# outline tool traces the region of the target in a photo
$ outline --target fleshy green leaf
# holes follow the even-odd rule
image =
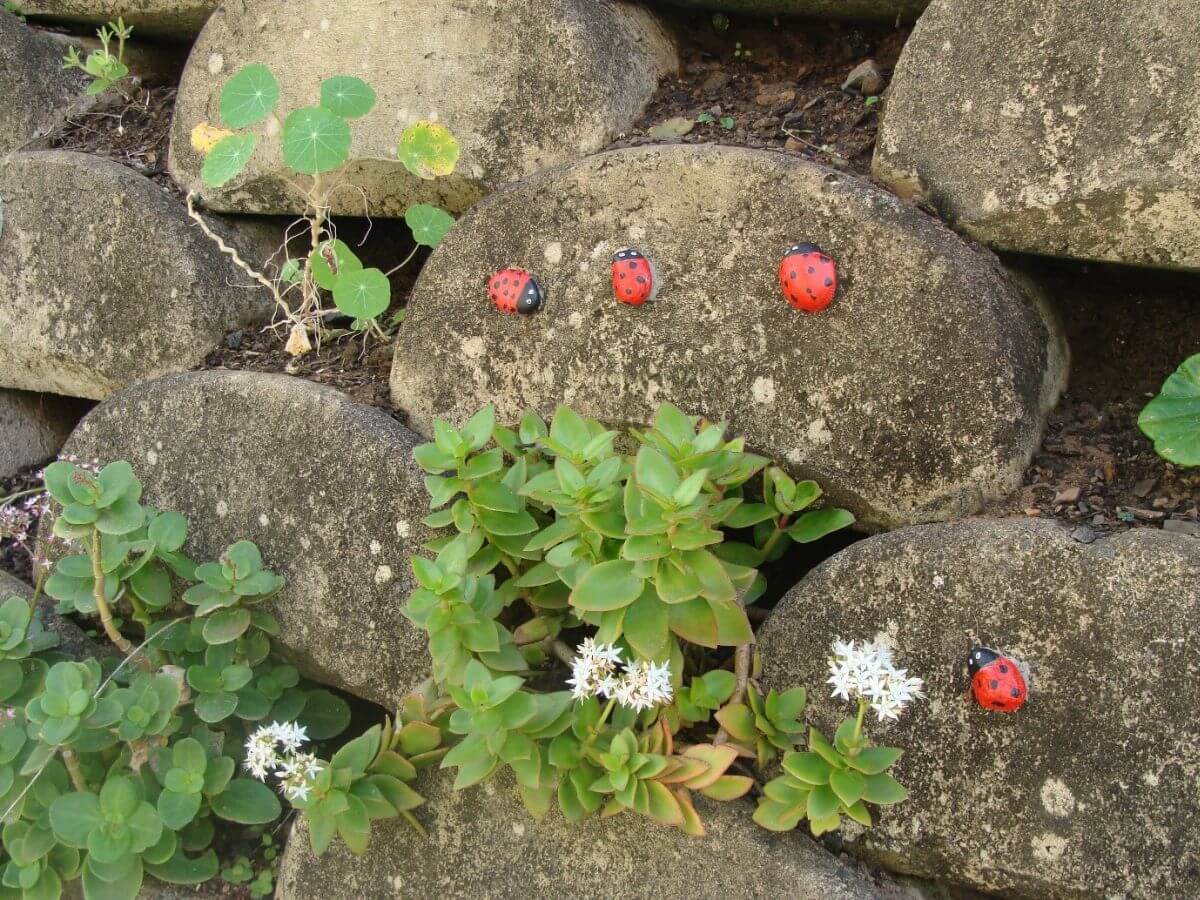
[[[634,574],[634,563],[626,560],[611,560],[590,568],[579,581],[570,596],[570,603],[578,609],[586,611],[603,611],[620,609],[634,602],[642,594],[644,579]]]
[[[231,781],[224,791],[211,798],[210,802],[214,813],[224,819],[242,824],[251,825],[267,824],[280,816],[282,810],[280,803],[273,791],[263,783],[245,778],[239,778]]]

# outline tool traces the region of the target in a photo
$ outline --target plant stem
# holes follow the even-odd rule
[[[753,641],[738,645],[735,655],[735,689],[729,701],[730,704],[742,703],[746,694],[753,657]],[[728,741],[728,734],[723,726],[718,731],[713,741],[714,745],[720,745]]]
[[[414,258],[420,247],[418,243],[405,259],[397,265],[385,273],[385,277],[389,277],[396,272],[403,268]]]
[[[860,741],[863,727],[865,714],[869,704],[865,699],[859,698],[859,706],[854,733],[851,743],[853,747],[857,747]]]
[[[39,487],[26,490],[20,491],[6,497],[0,498],[0,507],[7,505],[13,501],[36,494],[45,492],[45,487]]]
[[[80,767],[78,760],[73,751],[64,747],[61,751],[62,758],[70,776],[73,785],[76,791],[87,793],[89,789]]]
[[[587,737],[583,742],[581,750],[587,750],[598,736],[616,703],[615,698],[610,698],[607,703],[595,725],[590,729]]]
[[[785,515],[780,517],[776,523],[775,530],[765,543],[761,549],[762,559],[765,562],[778,543],[785,534],[784,530],[787,526],[789,517]]]
[[[111,611],[104,596],[105,578],[101,562],[101,536],[98,530],[93,529],[91,559],[94,583],[93,594],[102,625],[108,638],[124,655],[129,656],[133,651],[133,646],[119,631],[113,623]],[[144,657],[138,660],[148,672],[151,668],[150,663]]]

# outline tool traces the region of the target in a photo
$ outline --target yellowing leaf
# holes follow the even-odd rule
[[[449,130],[440,124],[429,121],[418,121],[406,129],[400,139],[397,150],[398,158],[413,175],[428,180],[448,175],[454,171],[460,155],[460,148],[457,140]]]
[[[221,139],[233,135],[232,131],[214,126],[206,122],[201,122],[191,132],[191,145],[196,152],[206,156]]]

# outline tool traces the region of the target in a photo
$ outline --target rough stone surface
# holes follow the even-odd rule
[[[11,476],[22,468],[40,463],[55,456],[74,426],[85,410],[78,402],[55,396],[0,389],[0,477]]]
[[[82,97],[87,80],[78,70],[68,71],[62,69],[63,50],[55,40],[28,27],[16,16],[0,8],[0,90],[0,157],[47,133],[60,122],[66,111]]]
[[[411,0],[402,4],[350,0],[331,6],[323,0],[249,0],[224,6],[212,16],[193,49],[182,80],[172,134],[170,168],[177,181],[200,192],[211,209],[294,214],[304,203],[285,181],[277,137],[262,141],[245,173],[220,190],[204,188],[198,179],[202,161],[188,139],[198,122],[216,122],[223,84],[246,63],[268,64],[281,81],[280,120],[294,109],[318,102],[320,79],[341,71],[364,78],[378,93],[374,110],[354,122],[351,161],[340,176],[346,185],[329,198],[334,213],[401,215],[412,202],[434,202],[455,213],[500,184],[598,150],[633,123],[655,91],[659,78],[679,65],[673,43],[651,12],[631,3],[588,0],[524,0],[518,4],[488,0]],[[463,150],[455,175],[432,181],[416,180],[395,159],[396,142],[407,125],[422,119],[437,119],[456,135]],[[276,127],[268,122],[254,128],[263,135]]]
[[[1017,251],[1200,270],[1200,118],[1194,94],[1200,74],[1200,42],[1196,42],[1196,8],[1193,0],[1065,0],[1048,4],[1039,0],[934,0],[913,32],[893,77],[875,157],[874,173],[903,193],[922,191],[962,232],[993,246]]]
[[[502,421],[514,421],[526,406],[550,413],[559,402],[613,423],[645,423],[663,400],[730,424],[752,447],[821,482],[833,500],[854,510],[865,527],[888,527],[970,513],[986,497],[1008,494],[1039,441],[1044,411],[1054,402],[1065,375],[1065,348],[1034,302],[1011,284],[991,253],[973,249],[932,219],[859,179],[782,154],[720,147],[676,145],[609,152],[532,178],[486,200],[464,217],[429,260],[412,295],[397,347],[391,385],[394,400],[423,434],[438,416],[460,423],[485,402],[495,401]],[[797,312],[784,301],[776,275],[784,250],[798,241],[816,241],[838,260],[841,287],[835,304],[818,316]],[[654,303],[637,308],[615,302],[611,285],[611,255],[622,247],[635,246],[654,260],[662,286]],[[489,303],[485,289],[489,275],[508,264],[531,269],[548,297],[544,310],[530,317],[503,316]]]
[[[63,451],[83,458],[128,459],[143,483],[146,502],[185,513],[192,524],[187,550],[197,559],[213,559],[228,545],[242,538],[257,542],[268,566],[288,579],[284,591],[271,602],[282,627],[279,643],[308,675],[390,708],[429,673],[425,639],[399,612],[414,584],[409,559],[431,535],[420,521],[429,510],[421,472],[410,456],[418,438],[381,411],[356,404],[336,390],[289,377],[225,371],[177,374],[127,389],[98,406],[81,423]]]
[[[908,748],[897,775],[912,793],[905,804],[884,813],[876,827],[848,845],[870,860],[898,870],[961,883],[1003,896],[1042,898],[1200,896],[1200,835],[1194,824],[1199,813],[1200,733],[1195,712],[1200,701],[1200,634],[1194,626],[1200,603],[1200,543],[1190,537],[1143,529],[1081,545],[1054,523],[1016,519],[971,521],[903,530],[857,543],[817,568],[786,596],[759,634],[766,686],[800,684],[810,687],[812,722],[829,728],[849,709],[822,690],[831,639],[891,638],[901,664],[925,679],[929,700],[912,705],[896,725],[869,727],[875,742]],[[984,711],[968,695],[967,651],[976,642],[1007,651],[1030,665],[1032,688],[1028,703],[1012,716]]]
[[[840,861],[802,834],[770,834],[752,822],[749,802],[715,803],[700,799],[696,805],[709,834],[695,839],[632,814],[613,819],[593,818],[571,826],[554,811],[540,822],[532,819],[518,800],[515,783],[498,776],[493,783],[456,793],[446,772],[424,776],[417,788],[429,801],[416,813],[430,833],[426,839],[400,820],[375,822],[367,855],[356,858],[338,841],[320,858],[314,857],[302,819],[292,830],[281,865],[277,899],[304,900],[317,897],[411,898],[440,896],[503,900],[554,900],[561,897],[624,898],[645,896],[704,898],[795,898],[799,900],[862,900],[900,897],[899,889],[887,879],[873,880],[853,864]]]
[[[150,35],[175,39],[188,39],[198,33],[211,13],[219,6],[221,0],[24,0],[19,6],[25,14],[63,22],[102,24],[121,16],[127,24],[134,26],[135,35]]]
[[[0,202],[4,221],[0,237],[0,386],[99,399],[130,383],[195,366],[231,331],[263,322],[273,309],[264,291],[244,286],[249,282],[190,221],[181,202],[153,182],[111,160],[62,150],[15,154],[0,170]],[[265,257],[273,228],[238,226]]]
[[[915,19],[928,4],[930,0],[658,0],[677,6],[727,12],[736,14],[800,16],[825,19],[907,21]]]

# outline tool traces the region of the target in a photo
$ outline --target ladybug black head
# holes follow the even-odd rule
[[[796,254],[796,253],[803,254],[814,252],[823,253],[820,247],[813,243],[801,243],[792,246],[787,252],[787,255]]]
[[[622,260],[634,260],[643,258],[643,254],[635,249],[627,248],[618,251],[614,256],[614,262]]]
[[[968,669],[969,673],[972,677],[981,669],[1000,658],[1000,654],[989,648],[981,646],[974,646],[970,652],[968,662]]]
[[[517,301],[517,312],[525,315],[536,313],[542,306],[544,302],[544,297],[540,287],[536,281],[530,278],[528,282]]]

